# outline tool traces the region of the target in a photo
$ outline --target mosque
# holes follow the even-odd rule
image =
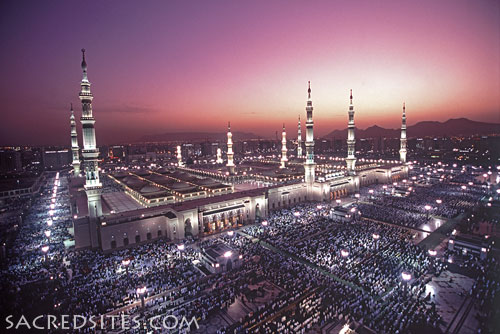
[[[90,90],[84,49],[82,49],[82,66],[83,74],[79,96],[82,106],[81,120],[83,136],[82,165],[80,165],[79,150],[74,112],[72,106],[70,121],[73,164],[73,176],[69,182],[75,244],[76,249],[90,248],[110,251],[161,238],[179,242],[189,236],[196,238],[262,221],[274,210],[290,207],[302,202],[327,202],[357,193],[360,187],[375,184],[391,183],[407,177],[409,167],[406,161],[406,114],[403,106],[399,161],[390,161],[357,159],[355,155],[355,130],[353,97],[351,89],[348,117],[347,157],[343,160],[314,157],[313,108],[310,83],[307,91],[305,157],[303,152],[300,115],[299,117],[296,156],[288,155],[285,124],[282,131],[282,147],[280,161],[244,158],[235,165],[231,129],[228,123],[226,160],[225,165],[221,149],[217,149],[216,164],[209,166],[195,165],[188,168],[183,162],[181,148],[177,147],[177,164],[175,168],[159,168],[155,170],[129,170],[114,172],[106,176],[123,191],[105,192],[101,183],[92,106],[93,95]],[[236,191],[234,180],[254,181],[262,186]]]

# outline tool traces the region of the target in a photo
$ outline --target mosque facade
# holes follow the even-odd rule
[[[409,166],[406,162],[406,115],[404,106],[401,134],[400,160],[390,162],[370,161],[362,159],[360,164],[356,164],[353,97],[351,91],[348,115],[348,153],[345,160],[346,166],[333,171],[327,164],[316,162],[314,149],[312,89],[309,82],[305,112],[306,120],[305,160],[303,159],[299,116],[297,156],[295,160],[287,158],[286,133],[283,125],[281,157],[276,163],[277,176],[269,178],[277,180],[280,176],[288,182],[270,182],[267,186],[241,191],[234,191],[234,185],[220,183],[210,178],[199,176],[210,174],[210,171],[192,170],[183,167],[181,151],[177,151],[177,166],[175,171],[160,170],[139,175],[132,173],[124,175],[109,175],[111,179],[123,187],[124,191],[114,194],[103,194],[99,176],[98,157],[92,108],[93,95],[90,91],[84,49],[83,53],[81,90],[79,95],[82,105],[83,148],[82,152],[84,177],[78,177],[79,155],[74,155],[74,176],[70,181],[70,192],[72,205],[75,245],[77,249],[91,248],[106,251],[128,247],[160,238],[166,238],[174,242],[180,242],[188,237],[196,238],[264,221],[272,211],[291,207],[303,202],[329,202],[357,193],[362,186],[390,183],[407,178]],[[239,167],[234,161],[232,132],[228,123],[226,161],[227,175],[237,175]],[[72,112],[71,125],[72,148],[75,148],[76,129]],[[219,151],[217,155],[219,167],[222,159]],[[303,177],[297,178],[303,167]],[[264,176],[255,174],[256,180]]]

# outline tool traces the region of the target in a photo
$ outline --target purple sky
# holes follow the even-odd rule
[[[82,114],[78,97],[80,76],[81,48],[86,47],[89,78],[95,98],[93,103],[98,144],[127,141],[148,134],[178,131],[223,131],[229,119],[234,131],[247,131],[271,137],[284,121],[294,137],[297,115],[304,117],[307,81],[312,83],[316,137],[346,126],[349,89],[353,88],[357,127],[364,128],[375,124],[394,128],[399,126],[402,102],[406,100],[409,125],[424,120],[445,120],[449,118],[466,117],[479,121],[500,122],[500,6],[497,0],[383,1],[86,1],[2,1],[0,6],[1,62],[0,96],[2,103],[0,130],[0,145],[33,144],[69,144],[69,104],[73,101],[77,118]]]

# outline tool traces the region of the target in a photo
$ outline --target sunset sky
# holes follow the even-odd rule
[[[349,89],[353,89],[356,127],[365,128],[375,124],[385,127],[399,128],[402,103],[406,101],[409,126],[421,120],[446,120],[450,118],[466,117],[474,120],[500,123],[500,5],[498,0],[366,1],[214,1],[10,1],[0,3],[0,96],[1,102],[0,145],[43,144],[70,144],[69,106],[72,101],[78,120],[82,112],[78,97],[81,74],[81,47],[86,48],[89,78],[94,99],[93,106],[98,144],[127,142],[147,134],[186,131],[222,132],[229,120],[234,131],[243,131],[271,137],[284,121],[292,139],[296,136],[297,116],[305,117],[307,81],[311,81],[316,136],[324,135],[334,129],[346,127]]]

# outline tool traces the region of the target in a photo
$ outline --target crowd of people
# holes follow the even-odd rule
[[[71,224],[66,178],[55,175],[47,180],[47,184],[20,226],[18,237],[9,249],[8,260],[2,269],[2,284],[6,298],[2,311],[28,316],[42,314],[78,314],[86,317],[103,315],[138,316],[141,320],[140,328],[126,330],[130,334],[151,332],[172,333],[172,329],[156,330],[148,319],[169,315],[197,319],[200,329],[193,323],[175,330],[179,333],[192,332],[202,333],[214,318],[225,312],[238,300],[243,303],[253,301],[258,293],[267,297],[252,311],[219,329],[218,334],[265,333],[301,333],[340,322],[355,323],[378,333],[403,333],[411,330],[437,329],[441,319],[434,303],[427,298],[425,285],[447,268],[447,263],[436,259],[412,242],[412,235],[406,227],[416,227],[426,222],[426,212],[405,209],[406,201],[422,197],[446,199],[442,193],[453,193],[455,185],[438,185],[431,187],[418,187],[415,196],[395,200],[378,197],[378,204],[357,203],[356,207],[362,218],[348,221],[337,220],[331,215],[332,205],[324,203],[309,203],[271,212],[263,223],[246,226],[230,234],[224,233],[191,242],[184,240],[184,248],[163,239],[107,253],[90,250],[75,251],[67,246]],[[484,323],[496,314],[491,305],[498,301],[499,281],[499,265],[493,260],[482,262],[470,257],[462,265],[471,267],[481,275],[471,291],[484,310]],[[213,275],[202,269],[201,250],[221,242],[241,254],[243,263],[238,268]],[[481,195],[481,191],[462,196],[455,206],[465,209]],[[269,293],[257,286],[266,281],[277,287],[277,292]],[[81,328],[72,332],[88,333],[90,328]],[[142,296],[136,290],[141,287],[145,287]],[[454,215],[455,210],[440,213]],[[402,280],[402,272],[410,277]],[[388,221],[391,225],[372,220]]]

